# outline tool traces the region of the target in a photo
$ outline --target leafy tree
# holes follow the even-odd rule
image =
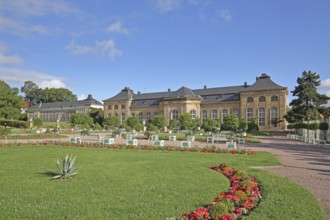
[[[218,128],[216,127],[219,126],[219,122],[218,122],[215,120],[210,118],[206,118],[208,119],[203,120],[202,127],[206,132],[211,132],[216,130],[214,129]]]
[[[271,123],[272,126],[277,127],[278,124],[284,121],[282,120],[281,120],[276,117],[274,118],[272,118],[270,123]]]
[[[317,87],[320,86],[321,82],[319,79],[320,77],[319,75],[310,71],[302,73],[302,77],[298,77],[297,82],[298,84],[292,92],[292,95],[298,98],[291,101],[290,105],[292,108],[292,112],[287,116],[285,118],[290,120],[299,121],[319,118],[319,114],[318,109],[321,105],[326,104],[330,98],[325,95],[322,95],[317,92]]]
[[[244,130],[242,131],[247,131],[248,127],[248,123],[244,120],[240,120],[239,125],[239,129]]]
[[[90,128],[93,124],[93,119],[84,114],[80,113],[76,113],[72,115],[71,120],[71,124],[74,126],[78,126],[86,128]]]
[[[184,114],[181,114],[179,119],[180,127],[185,130],[192,130],[194,128],[195,124],[194,120],[192,118],[191,114],[187,113],[182,113]]]
[[[13,89],[7,84],[3,81],[0,80],[0,117],[2,117],[8,119],[16,119],[20,118],[20,114],[23,101],[21,96],[18,95],[19,90],[17,88],[13,88]]]
[[[165,117],[162,115],[156,115],[151,121],[152,124],[158,128],[156,129],[161,129],[165,127],[166,123]]]
[[[148,131],[156,131],[157,129],[157,128],[154,124],[150,123],[149,122],[148,129],[147,127]]]
[[[93,127],[93,130],[101,130],[102,128],[102,127],[99,123],[95,123]]]
[[[107,127],[110,129],[114,129],[114,128],[119,126],[120,122],[119,117],[115,116],[112,116],[104,118],[103,125],[109,126]]]
[[[135,125],[134,129],[137,131],[142,131],[143,129],[144,128],[142,123],[139,123]]]
[[[77,100],[77,96],[75,95],[69,90],[65,88],[47,88],[43,90],[42,102],[56,102],[69,101],[73,101]]]
[[[93,118],[94,125],[95,124],[103,124],[103,110],[98,108],[90,108],[90,109],[89,113],[91,118]]]
[[[176,119],[172,119],[170,122],[169,127],[172,129],[178,129],[178,128],[180,124],[180,122]]]
[[[128,126],[132,129],[136,127],[134,126],[137,126],[139,123],[138,117],[134,116],[131,116],[127,118],[126,122],[127,126]]]
[[[238,129],[239,125],[239,120],[237,116],[235,115],[226,115],[223,120],[222,129],[227,130],[229,130],[234,131]]]
[[[43,120],[40,118],[35,118],[33,122],[34,127],[40,128],[43,124]]]
[[[21,88],[21,92],[25,93],[25,101],[32,102],[30,103],[37,104],[42,98],[43,94],[43,90],[40,88],[39,88],[37,84],[31,81],[25,81],[23,86]]]

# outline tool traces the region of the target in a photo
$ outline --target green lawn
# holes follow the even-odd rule
[[[194,210],[198,207],[212,202],[215,196],[222,191],[227,191],[229,187],[229,181],[222,175],[208,168],[213,165],[217,165],[224,162],[237,169],[246,169],[251,166],[258,166],[279,165],[278,161],[270,153],[258,152],[256,156],[242,155],[173,152],[130,150],[123,150],[57,147],[49,146],[45,147],[0,147],[0,176],[0,207],[1,219],[164,219],[186,211]],[[306,190],[290,181],[260,170],[250,170],[250,174],[256,177],[257,181],[261,183],[264,194],[264,198],[258,208],[253,211],[250,219],[322,219],[323,213],[316,199]],[[44,174],[46,169],[55,169],[55,158],[67,153],[77,155],[79,162],[79,175],[70,180],[50,180],[50,177]]]

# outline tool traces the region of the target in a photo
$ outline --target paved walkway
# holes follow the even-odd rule
[[[321,203],[325,210],[325,219],[330,219],[330,146],[316,146],[288,139],[285,137],[259,137],[262,143],[260,144],[247,144],[247,146],[255,149],[256,151],[261,150],[267,151],[273,153],[280,161],[283,165],[283,167],[271,168],[264,169],[290,179],[302,185],[310,191]]]

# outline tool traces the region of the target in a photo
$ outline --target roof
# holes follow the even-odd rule
[[[276,89],[286,89],[286,87],[284,87],[280,86],[272,81],[270,76],[269,76],[265,73],[263,73],[259,78],[258,76],[256,82],[252,85],[245,89],[245,91],[265,90]]]
[[[97,100],[92,97],[92,95],[88,95],[88,97],[87,98],[83,100],[71,101],[58,102],[44,103],[40,103],[32,106],[27,110],[30,111],[35,111],[40,109],[44,110],[49,109],[66,109],[70,108],[89,107],[95,105],[103,106],[103,104]]]
[[[174,92],[170,95],[170,98],[195,98],[199,96],[197,95],[190,89],[186,87],[182,86],[181,88]]]
[[[126,100],[133,99],[134,92],[128,87],[126,87],[122,90],[116,95],[108,99],[102,101],[105,101],[103,102],[108,101],[115,101]]]

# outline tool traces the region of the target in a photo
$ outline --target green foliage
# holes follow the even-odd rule
[[[209,118],[208,118],[204,120],[203,119],[202,128],[203,129],[207,132],[211,132],[216,130],[217,126],[221,125],[220,124],[219,122],[213,119]]]
[[[143,129],[144,128],[142,123],[139,123],[135,125],[134,129],[137,131],[142,131]]]
[[[33,126],[39,128],[43,125],[43,120],[40,118],[35,118],[33,122]]]
[[[188,130],[192,130],[195,126],[195,120],[193,119],[192,118],[191,114],[187,113],[182,113],[179,118],[179,121],[181,129]]]
[[[101,130],[102,128],[102,127],[99,123],[95,123],[97,124],[94,124],[93,129],[96,130]]]
[[[240,129],[244,131],[247,131],[248,129],[248,123],[244,120],[240,120],[239,126],[239,130]]]
[[[166,124],[165,117],[162,115],[157,115],[155,116],[154,116],[150,123],[157,127],[158,130],[159,128],[159,130],[164,128]]]
[[[214,205],[215,206],[210,206],[209,209],[210,217],[213,219],[219,220],[221,219],[223,215],[229,214],[229,211],[227,205],[222,202],[220,202]]]
[[[223,120],[223,122],[222,126],[221,126],[223,130],[227,130],[236,131],[238,129],[239,125],[239,120],[237,116],[235,115],[226,115]]]
[[[147,128],[148,131],[156,131],[157,129],[157,128],[154,124],[150,123]]]
[[[77,96],[75,95],[69,90],[65,88],[47,88],[43,90],[43,95],[41,99],[42,102],[56,102],[71,101],[75,101],[77,100]]]
[[[0,135],[2,135],[6,136],[11,133],[11,130],[8,128],[0,127]]]
[[[123,123],[120,127],[124,129],[125,129],[126,132],[130,132],[132,130],[130,126],[129,126],[125,123]]]
[[[17,88],[13,88],[13,89],[7,84],[3,81],[0,80],[0,117],[7,119],[19,119],[21,110],[20,109],[22,106],[23,101],[22,97],[18,95],[18,91],[19,92]]]
[[[134,116],[131,116],[127,118],[126,122],[127,126],[128,126],[132,129],[136,127],[134,126],[137,126],[139,123],[138,117]]]
[[[93,119],[86,115],[81,113],[76,113],[72,115],[71,120],[71,124],[74,126],[78,126],[86,128],[90,128],[93,124]]]
[[[180,122],[176,119],[173,119],[171,120],[169,125],[170,129],[179,129]]]
[[[119,126],[120,122],[119,117],[113,116],[108,117],[104,118],[103,124],[107,126],[108,126],[109,129],[113,129]]]
[[[272,126],[277,127],[278,124],[284,121],[282,120],[281,120],[276,117],[274,118],[272,118],[270,123],[271,123]]]
[[[327,131],[329,128],[329,124],[325,122],[321,123],[320,122],[319,128],[320,130]]]
[[[292,92],[292,95],[297,97],[297,99],[293,99],[290,104],[292,108],[285,117],[289,122],[296,122],[304,120],[315,119],[319,119],[319,112],[318,110],[320,106],[327,103],[330,98],[325,95],[322,95],[317,92],[317,88],[321,83],[319,75],[310,71],[302,73],[302,77],[298,77],[297,82],[298,84]]]
[[[89,113],[91,118],[93,118],[93,123],[96,124],[100,124],[100,126],[103,122],[103,110],[98,108],[90,108]]]
[[[56,161],[56,165],[58,169],[58,172],[54,171],[50,171],[54,176],[51,178],[56,179],[67,179],[72,177],[78,174],[76,171],[77,169],[77,163],[76,156],[74,157],[71,155],[69,158],[68,153],[64,158],[62,155],[62,158],[61,162],[58,158]]]
[[[248,122],[248,132],[257,131],[259,131],[259,128],[256,122],[252,121],[253,122]]]
[[[82,129],[80,132],[81,137],[82,136],[86,136],[89,135],[89,130],[87,129]]]
[[[21,92],[25,93],[25,101],[32,102],[30,103],[36,104],[40,102],[42,98],[43,94],[43,90],[40,88],[39,88],[37,84],[31,81],[25,81],[23,86],[21,88]]]
[[[311,123],[308,125],[308,129],[312,130],[316,130],[319,129],[320,124],[318,123]]]
[[[10,127],[21,128],[29,128],[29,122],[24,121],[12,120],[0,119],[0,125],[5,126],[5,125]]]

